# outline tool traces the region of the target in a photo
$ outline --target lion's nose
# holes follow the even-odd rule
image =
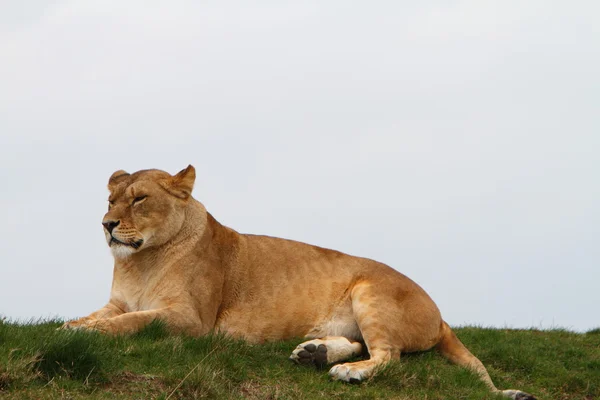
[[[120,221],[105,221],[107,222],[103,222],[102,224],[109,233],[112,233],[113,229],[120,224]]]

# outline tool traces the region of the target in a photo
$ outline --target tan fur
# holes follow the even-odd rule
[[[364,343],[370,356],[368,360],[334,366],[329,373],[335,378],[349,381],[367,379],[391,359],[398,359],[402,352],[422,351],[436,347],[451,360],[476,371],[493,391],[497,391],[481,362],[466,349],[443,320],[437,307],[424,290],[407,277],[382,263],[294,241],[264,236],[241,234],[217,222],[191,194],[196,171],[190,166],[174,176],[160,170],[145,170],[130,174],[118,170],[109,179],[110,207],[103,220],[106,237],[115,257],[113,284],[109,304],[85,318],[66,323],[64,327],[92,329],[113,334],[136,332],[155,319],[163,319],[172,330],[199,336],[216,330],[254,342],[301,337],[321,339],[330,344],[330,359],[340,362],[338,353],[351,355]],[[525,399],[523,392],[513,391],[506,396]],[[107,228],[118,223],[110,234]]]

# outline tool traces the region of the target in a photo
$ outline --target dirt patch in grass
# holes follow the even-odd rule
[[[262,399],[269,400],[276,399],[280,397],[281,389],[278,385],[268,385],[262,384],[258,382],[252,381],[247,381],[240,384],[239,391],[242,398],[249,399]]]
[[[127,395],[129,394],[139,396],[143,394],[143,398],[155,397],[168,391],[168,388],[161,377],[152,375],[138,374],[129,371],[125,371],[111,377],[110,381],[100,386],[100,390],[120,395]]]
[[[0,374],[0,391],[2,391],[8,389],[12,381],[11,377],[10,376],[7,372],[3,372],[1,373]]]

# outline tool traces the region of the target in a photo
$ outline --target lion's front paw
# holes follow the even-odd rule
[[[59,329],[64,330],[82,330],[104,332],[108,332],[110,328],[110,324],[105,320],[99,320],[86,318],[82,318],[77,320],[69,321],[63,324]]]
[[[89,322],[89,318],[80,318],[82,319],[73,320],[65,322],[62,326],[57,329],[59,330],[74,330],[81,329]]]

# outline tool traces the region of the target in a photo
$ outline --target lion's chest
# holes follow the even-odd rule
[[[111,297],[120,302],[123,306],[126,312],[130,312],[143,311],[161,308],[165,306],[164,301],[161,300],[160,290],[155,282],[141,282],[138,280],[128,280],[114,285],[111,295]]]

